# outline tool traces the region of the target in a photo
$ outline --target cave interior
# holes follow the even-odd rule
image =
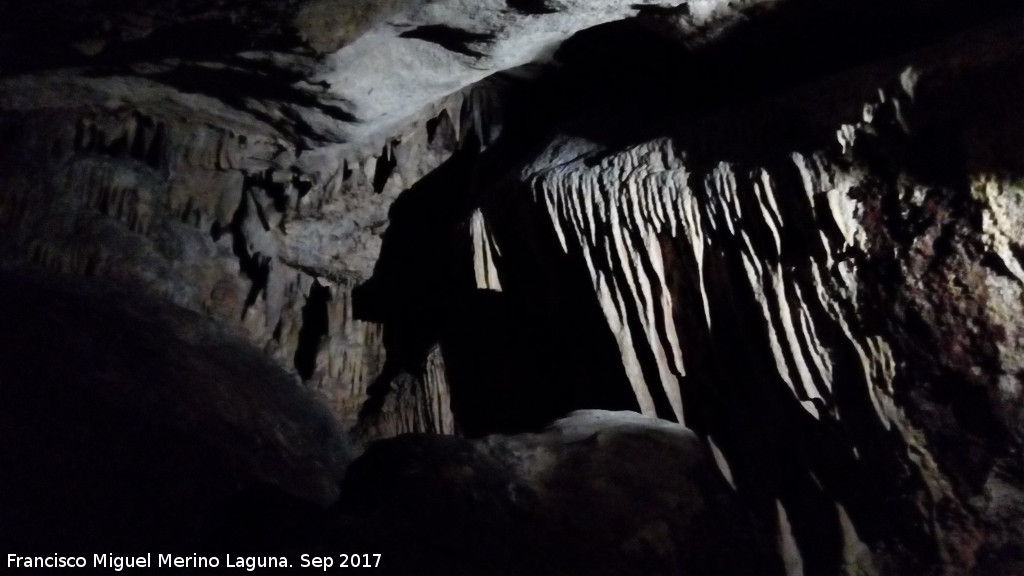
[[[152,555],[133,569],[159,568],[160,554],[207,563],[186,573],[308,567],[309,558],[402,574],[781,576],[1024,576],[1024,111],[1024,8],[1009,0],[670,0],[305,0],[210,2],[191,0],[56,0],[7,3],[0,26],[0,545],[11,573],[45,573],[55,561],[81,557],[88,572],[111,573],[115,562]]]

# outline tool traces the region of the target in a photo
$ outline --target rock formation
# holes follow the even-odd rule
[[[298,542],[302,524],[314,511],[335,501],[352,452],[343,430],[325,406],[239,334],[168,303],[100,284],[4,271],[0,285],[3,326],[0,330],[0,392],[4,399],[0,412],[4,441],[0,454],[3,513],[0,535],[8,554],[106,554],[114,544],[125,553],[136,551],[193,553],[205,548],[216,550],[267,542]]]
[[[132,414],[116,426],[140,427],[178,447],[211,425],[203,458],[187,451],[143,465],[209,468],[186,502],[269,511],[250,533],[231,532],[221,542],[297,551],[346,539],[390,547],[400,573],[442,558],[430,549],[386,541],[389,529],[417,535],[436,513],[465,518],[440,535],[488,550],[516,531],[510,550],[537,554],[491,565],[447,563],[468,573],[749,573],[727,549],[742,545],[785,574],[1008,574],[1024,571],[1024,165],[1018,100],[1024,95],[1024,14],[1012,2],[693,1],[682,3],[600,1],[322,0],[222,3],[68,0],[10,8],[0,27],[0,258],[10,322],[4,328],[10,438],[42,436],[32,413],[50,428],[95,430],[107,413]],[[570,442],[581,408],[641,412],[647,419],[617,416]],[[69,435],[38,439],[40,450],[74,452]],[[115,452],[114,431],[103,428],[87,446]],[[68,362],[32,376],[45,348]],[[457,497],[464,490],[496,514],[492,523]],[[601,444],[622,427],[657,431]],[[269,528],[277,522],[305,527],[288,539]],[[60,464],[40,457],[37,474],[60,473]],[[706,537],[711,557],[681,543]],[[19,493],[31,492],[29,474],[11,481]],[[80,476],[117,484],[134,471],[96,477]],[[727,538],[722,528],[735,521],[748,528]],[[30,444],[3,457],[32,459]],[[259,495],[223,488],[237,479]],[[138,500],[168,496],[163,484]],[[157,357],[151,375],[138,362]],[[30,505],[10,517],[24,523]],[[58,533],[36,530],[37,543]]]
[[[376,443],[349,469],[328,539],[379,551],[401,563],[391,567],[403,573],[420,573],[425,565],[452,574],[781,574],[782,566],[774,553],[773,543],[735,496],[694,433],[684,427],[629,412],[593,411],[578,411],[538,433],[515,436],[492,436],[475,442],[451,436],[409,435]],[[742,550],[743,554],[719,554],[722,549]]]

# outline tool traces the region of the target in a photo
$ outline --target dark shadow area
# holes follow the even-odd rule
[[[303,112],[312,110],[340,123],[356,122],[357,118],[336,101],[329,101],[309,91],[297,88],[293,85],[306,80],[304,75],[291,70],[266,66],[256,66],[249,62],[240,62],[238,66],[209,68],[201,65],[185,64],[153,75],[154,80],[167,84],[187,94],[200,94],[212,97],[230,107],[242,110],[267,124],[285,132],[291,140],[307,139],[312,143],[323,137],[318,128],[311,125],[303,116]]]
[[[576,120],[562,123],[562,129],[616,148],[662,136],[694,135],[686,142],[689,148],[699,147],[701,138],[717,142],[716,137],[701,130],[699,125],[718,112],[731,111],[744,115],[733,124],[748,135],[745,144],[726,153],[748,153],[757,146],[782,145],[795,151],[819,145],[824,137],[833,138],[837,115],[852,115],[841,121],[857,120],[862,102],[870,97],[877,86],[851,87],[851,93],[837,102],[815,102],[817,110],[790,110],[785,102],[772,103],[772,99],[807,83],[858,66],[882,62],[989,21],[1011,16],[1020,6],[1013,1],[993,0],[968,4],[951,0],[935,2],[831,1],[795,0],[760,9],[722,33],[712,44],[690,46],[654,30],[641,18],[604,24],[579,33],[562,45],[555,57],[565,65],[549,92],[563,117]],[[757,141],[770,138],[770,145]]]
[[[746,509],[739,505],[715,469],[694,462],[688,444],[699,440],[637,428],[619,432],[606,429],[569,439],[571,429],[474,442],[458,437],[414,434],[376,442],[350,468],[326,540],[383,552],[391,574],[422,574],[426,565],[434,572],[463,575],[522,576],[686,574],[692,576],[779,576],[783,572],[772,542]],[[658,524],[657,536],[648,536],[650,523]]]
[[[234,549],[263,554],[281,551],[311,538],[327,505],[335,498],[348,456],[343,434],[329,412],[247,342],[224,333],[195,314],[78,279],[70,286],[65,279],[20,276],[0,271],[0,397],[0,539],[11,553],[28,554],[91,554],[110,552],[117,554],[172,552],[222,555]]]
[[[436,140],[438,144],[448,149],[453,149],[457,147],[455,137],[455,129],[447,110],[442,110],[439,115],[427,121],[426,127],[428,136],[428,143],[434,144]]]
[[[303,44],[286,23],[290,22],[288,3],[249,3],[241,10],[245,17],[241,22],[230,13],[211,11],[210,7],[194,2],[171,2],[160,5],[113,6],[109,3],[78,0],[57,0],[45,6],[18,2],[6,4],[4,21],[0,25],[0,75],[12,75],[55,67],[93,65],[115,68],[141,62],[154,62],[169,58],[200,60],[221,60],[248,50],[275,50],[301,52]],[[97,54],[88,55],[76,49],[75,44],[92,40],[98,38],[106,40]]]
[[[275,189],[283,195],[283,186],[273,183],[266,173],[245,177],[239,204],[232,216],[232,220],[226,227],[215,221],[211,226],[210,235],[215,243],[225,234],[231,234],[232,250],[239,263],[239,273],[249,279],[251,283],[243,308],[240,313],[242,317],[255,304],[261,293],[265,292],[269,279],[271,258],[257,252],[251,253],[249,242],[245,235],[245,222],[251,210],[255,212],[265,230],[270,231],[269,222],[254,194],[254,190],[265,190],[273,198]],[[275,198],[275,203],[280,202]]]
[[[510,8],[522,13],[538,15],[556,13],[558,10],[549,7],[546,0],[506,0],[506,5]]]
[[[329,332],[329,322],[328,305],[332,296],[329,287],[320,285],[319,281],[314,280],[302,311],[302,326],[299,332],[298,343],[294,358],[294,365],[296,370],[303,379],[307,380],[313,376],[316,366],[316,361],[323,339]]]
[[[673,296],[676,328],[688,373],[682,385],[687,426],[710,437],[726,455],[740,494],[766,523],[777,516],[775,500],[779,499],[785,507],[807,574],[836,574],[841,564],[840,540],[833,497],[837,486],[855,487],[871,506],[872,513],[877,514],[882,492],[873,490],[880,479],[854,467],[846,452],[835,448],[846,444],[841,432],[826,422],[815,421],[793,399],[793,394],[779,378],[766,376],[775,362],[772,352],[763,338],[762,311],[741,291],[748,278],[739,258],[725,255],[742,253],[737,246],[728,246],[703,262],[713,332],[708,329],[702,305],[701,280],[688,243],[684,238],[662,240],[669,286]],[[809,471],[826,481],[829,492],[810,478]],[[843,341],[823,335],[828,346]],[[862,538],[876,535],[868,528],[861,534]]]
[[[167,130],[164,122],[133,110],[132,117],[135,123],[135,138],[129,143],[126,137],[117,138],[108,143],[99,133],[96,124],[80,120],[76,126],[73,146],[76,153],[92,153],[118,157],[128,157],[146,164],[151,168],[158,171],[166,170],[165,162]],[[55,150],[55,154],[61,151]]]
[[[386,144],[377,160],[376,166],[373,177],[373,188],[375,192],[380,193],[383,191],[390,177],[397,166],[397,160],[393,152],[391,144]]]
[[[636,403],[584,268],[560,252],[554,232],[539,219],[545,216],[523,196],[511,191],[484,211],[494,223],[501,251],[502,292],[476,289],[468,221],[481,197],[475,184],[502,172],[511,160],[504,154],[517,151],[514,141],[500,141],[481,155],[472,133],[450,160],[406,191],[391,208],[389,225],[373,277],[353,291],[354,315],[360,319],[383,323],[387,358],[383,372],[369,391],[371,397],[363,407],[364,416],[381,409],[392,379],[400,372],[421,373],[428,353],[439,342],[445,359],[453,412],[460,432],[470,436],[535,429],[571,410],[585,408],[636,409]]]
[[[399,34],[403,38],[418,39],[436,44],[447,50],[476,58],[484,56],[482,52],[470,48],[470,44],[486,44],[494,40],[493,35],[477,33],[441,24],[418,27]]]
[[[381,408],[392,381],[400,373],[421,374],[431,348],[438,343],[451,309],[467,289],[457,282],[459,234],[459,226],[470,214],[467,194],[479,152],[476,146],[468,143],[440,167],[420,180],[398,198],[389,210],[390,225],[384,234],[380,254],[372,277],[352,290],[353,318],[383,324],[386,361],[382,372],[368,390],[370,397],[362,408],[363,414],[373,414]]]
[[[595,294],[592,280],[581,255],[574,250],[564,253],[544,207],[534,202],[520,185],[514,185],[490,197],[484,212],[501,252],[497,265],[502,280],[503,296],[513,312],[512,320],[519,324],[536,357],[536,378],[540,378],[537,390],[541,397],[554,399],[551,416],[558,417],[572,410],[591,408],[639,411],[639,406],[623,368],[620,351]],[[520,401],[537,402],[537,399],[524,398]]]
[[[774,576],[773,554],[759,530],[708,467],[693,475],[690,457],[669,434],[662,440],[626,433],[614,445],[591,438],[566,444],[573,456],[548,467],[558,477],[540,494],[516,468],[523,440],[500,440],[494,449],[453,436],[413,434],[373,444],[363,456],[348,466],[342,434],[327,411],[249,343],[222,333],[195,314],[80,280],[24,277],[0,272],[0,381],[0,467],[0,540],[18,555],[83,555],[91,563],[93,554],[175,554],[219,557],[221,569],[201,573],[235,573],[225,567],[225,556],[285,556],[296,568],[301,554],[382,554],[376,573],[408,575],[430,573],[477,575],[647,574],[649,566],[684,565],[693,576],[746,576],[754,566]],[[650,517],[675,522],[669,535],[685,554],[683,558],[643,544],[620,551],[621,535],[642,534]],[[642,489],[652,468],[660,469],[658,497],[671,504],[692,489],[707,497],[692,502],[715,512],[690,523]],[[745,554],[720,554],[718,549],[740,545]],[[630,467],[627,480],[612,462]],[[610,483],[623,498],[606,497]],[[593,459],[594,450],[604,451],[604,460]],[[692,530],[694,539],[679,536]]]

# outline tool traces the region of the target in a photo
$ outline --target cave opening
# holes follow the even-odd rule
[[[299,332],[297,346],[294,357],[294,367],[301,377],[306,380],[311,378],[316,368],[316,362],[324,339],[329,333],[329,303],[332,297],[331,291],[329,287],[321,285],[318,280],[314,280],[302,311],[302,326]]]

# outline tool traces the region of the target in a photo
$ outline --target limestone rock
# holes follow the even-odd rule
[[[1020,571],[1024,525],[1024,369],[1021,121],[1016,109],[1024,93],[1019,5],[1004,0],[907,2],[470,0],[235,2],[64,0],[11,6],[0,25],[0,263],[11,270],[10,290],[24,298],[23,275],[116,285],[117,296],[59,307],[45,322],[80,321],[64,341],[29,321],[19,323],[35,349],[91,350],[118,332],[106,322],[146,330],[123,349],[166,360],[159,369],[179,377],[188,367],[223,378],[197,378],[202,406],[175,404],[176,377],[140,391],[138,358],[99,357],[112,372],[88,372],[99,394],[120,382],[149,412],[160,426],[169,421],[239,424],[244,439],[213,447],[211,453],[244,453],[238,474],[271,491],[258,505],[330,501],[341,463],[306,445],[295,419],[326,420],[276,396],[238,399],[218,384],[235,366],[259,391],[282,379],[319,397],[368,454],[348,488],[374,504],[360,517],[349,499],[338,531],[386,541],[390,527],[408,531],[405,546],[434,526],[422,499],[440,495],[481,531],[445,525],[446,534],[494,552],[487,569],[533,573],[572,566],[628,574],[627,558],[647,558],[646,573],[741,560],[695,557],[679,541],[712,492],[747,508],[708,521],[754,517],[790,574],[1000,574]],[[575,409],[635,410],[688,426],[696,437],[651,424],[584,425],[583,415],[538,436],[520,436]],[[206,334],[198,314],[239,337],[207,351],[187,335]],[[62,388],[18,388],[43,415]],[[374,439],[408,432],[455,433],[484,440],[418,436],[372,446]],[[714,463],[732,489],[694,490]],[[423,482],[376,493],[371,480],[408,475]],[[198,360],[160,355],[162,341],[192,351]],[[132,315],[118,306],[154,299],[164,303]],[[46,279],[28,311],[48,310]],[[36,431],[13,402],[12,421]],[[589,510],[602,510],[617,520],[604,527]],[[730,546],[718,526],[708,547]],[[53,419],[78,414],[63,404]],[[96,441],[114,446],[115,429]]]
[[[5,66],[25,75],[0,80],[0,108],[28,111],[46,107],[72,108],[87,104],[139,106],[146,102],[150,115],[174,111],[213,119],[222,126],[230,119],[232,130],[276,134],[309,147],[327,142],[380,146],[439,101],[497,72],[549,58],[558,45],[577,31],[630,16],[651,2],[562,0],[548,3],[540,10],[501,1],[433,0],[344,1],[334,0],[290,0],[269,5],[250,1],[237,6],[211,6],[186,0],[165,3],[141,2],[125,10],[104,9],[98,1],[64,0],[64,8],[21,5],[5,18],[0,49]],[[685,27],[690,31],[709,22],[736,20],[741,14],[730,2],[703,2]],[[49,71],[57,66],[81,66],[77,79]]]
[[[590,277],[593,293],[619,350],[622,369],[643,412],[684,422],[715,440],[740,491],[763,500],[763,517],[776,517],[792,571],[816,573],[881,569],[894,574],[915,565],[957,574],[990,569],[1020,553],[1006,538],[1017,531],[1021,510],[1004,497],[1024,491],[1019,478],[1022,422],[1019,380],[1020,256],[1012,222],[1017,218],[1019,159],[993,156],[994,142],[1019,150],[1019,122],[1004,95],[974,88],[1018,75],[1022,48],[1017,25],[996,25],[915,54],[911,69],[887,64],[818,83],[778,99],[787,106],[831,97],[887,70],[889,80],[839,134],[840,142],[810,151],[787,150],[770,128],[761,135],[755,118],[730,110],[665,137],[610,150],[585,136],[558,136],[522,170],[520,193],[544,209],[560,250]],[[984,59],[961,59],[962,41],[991,46]],[[747,137],[724,138],[737,118],[749,119]],[[1003,495],[997,521],[988,505],[993,489]],[[505,253],[528,249],[499,234]],[[864,534],[873,538],[874,559],[864,555]],[[753,113],[771,118],[772,104]],[[1019,84],[1009,81],[1001,90],[1016,91]],[[998,524],[1011,516],[1010,529]]]
[[[417,573],[425,566],[455,574],[781,574],[781,565],[773,549],[718,472],[698,437],[684,427],[626,412],[580,411],[558,421],[541,433],[514,436],[491,436],[474,442],[443,436],[409,435],[376,443],[349,469],[338,514],[336,541],[382,549],[391,574]],[[720,554],[720,550],[743,550],[743,554]]]

